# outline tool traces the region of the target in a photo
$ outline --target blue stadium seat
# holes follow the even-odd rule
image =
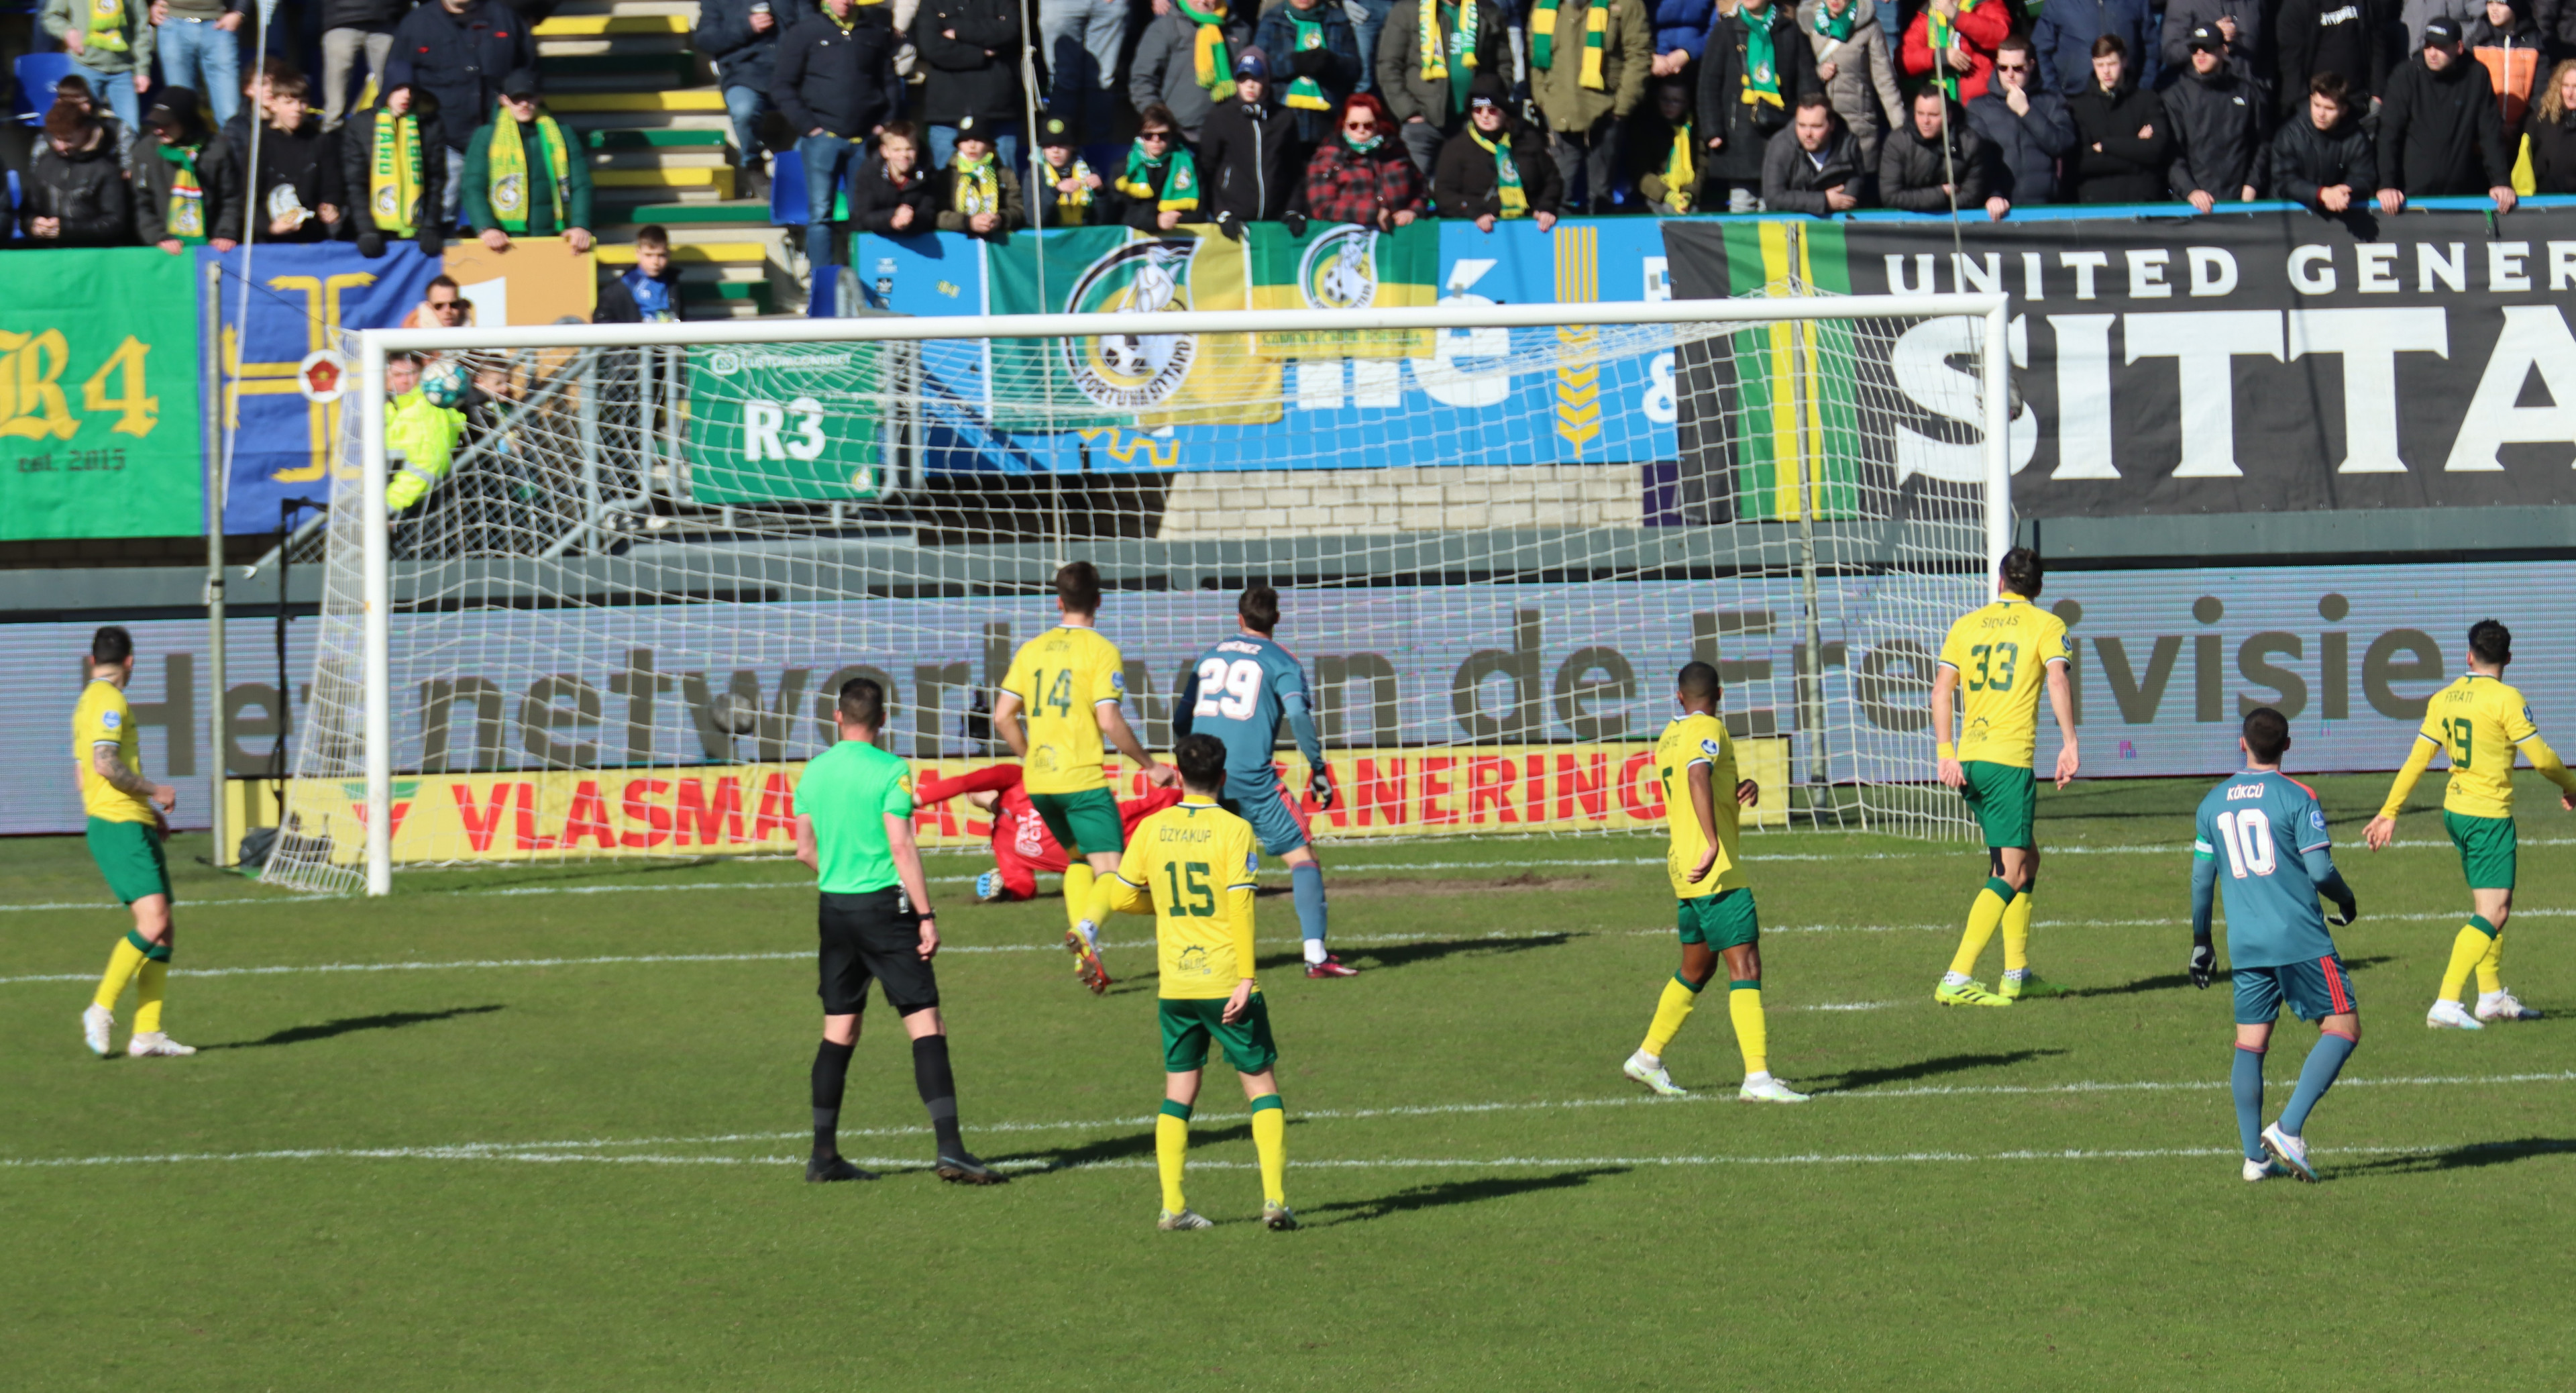
[[[22,54],[15,60],[14,71],[17,86],[12,115],[28,126],[41,125],[44,113],[52,105],[54,92],[59,80],[70,72],[74,62],[69,55],[59,52]]]
[[[774,226],[801,226],[807,222],[807,194],[799,151],[791,148],[773,152],[771,159],[771,190],[770,215]]]

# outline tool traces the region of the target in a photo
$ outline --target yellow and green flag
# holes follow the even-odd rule
[[[1434,305],[1438,300],[1439,235],[1437,222],[1421,219],[1387,232],[1351,223],[1310,222],[1301,237],[1279,223],[1250,223],[1242,250],[1249,269],[1251,307],[1259,309],[1353,310]],[[1257,335],[1256,353],[1268,358],[1388,358],[1433,356],[1430,331],[1356,329]]]
[[[1281,418],[1281,368],[1251,353],[1242,335],[1121,334],[1041,341],[995,341],[990,359],[995,425],[1009,431],[1064,430],[1117,426],[1149,431],[1175,425],[1262,424]],[[1121,226],[1064,229],[1044,234],[1043,257],[1038,234],[1023,232],[987,251],[987,283],[991,313],[1146,314],[1245,308],[1248,300],[1241,250],[1208,225],[1148,234]]]

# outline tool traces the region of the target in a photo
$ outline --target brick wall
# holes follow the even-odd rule
[[[1642,525],[1642,474],[1634,463],[1494,467],[1408,467],[1374,470],[1323,470],[1184,473],[1172,477],[1158,538],[1165,540],[1346,535],[1352,533],[1538,528],[1638,527]]]

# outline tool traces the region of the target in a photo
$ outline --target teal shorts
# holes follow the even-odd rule
[[[2031,768],[1983,761],[1965,761],[1962,767],[1967,780],[1961,791],[1984,834],[1986,845],[1991,848],[2034,848],[2036,778]]]
[[[1030,793],[1030,802],[1055,840],[1070,855],[1082,856],[1121,852],[1124,848],[1124,830],[1115,796],[1105,788],[1066,793]]]
[[[85,838],[89,851],[112,892],[127,906],[154,895],[169,895],[171,891],[160,835],[152,824],[111,821],[92,816],[86,821]]]
[[[1679,935],[1683,944],[1703,944],[1715,951],[1756,944],[1759,937],[1758,911],[1750,888],[1741,887],[1706,896],[1678,901]]]
[[[1272,1035],[1264,997],[1257,990],[1249,998],[1245,1019],[1227,1024],[1222,1018],[1227,998],[1161,999],[1158,1004],[1167,1073],[1200,1071],[1207,1063],[1211,1039],[1222,1048],[1225,1058],[1240,1075],[1264,1073],[1275,1065],[1278,1055]]]
[[[2516,879],[2518,838],[2516,822],[2512,817],[2494,818],[2467,815],[2444,811],[2444,827],[2459,853],[2468,888],[2513,890]]]
[[[2270,1024],[2276,1020],[2284,1004],[2302,1021],[2316,1022],[2330,1015],[2353,1013],[2358,1003],[2338,953],[2316,959],[2277,966],[2233,969],[2236,1021],[2240,1024]]]

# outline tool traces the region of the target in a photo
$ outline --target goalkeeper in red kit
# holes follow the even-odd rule
[[[959,796],[992,818],[990,841],[996,863],[995,869],[980,874],[975,882],[978,902],[1008,902],[1035,898],[1037,873],[1061,873],[1068,867],[1067,855],[1048,830],[1022,786],[1022,771],[1017,764],[1001,764],[952,778],[923,781],[917,789],[916,807],[926,808]],[[1148,788],[1142,799],[1120,803],[1119,811],[1124,830],[1130,833],[1145,816],[1182,801],[1182,790],[1175,788]]]

